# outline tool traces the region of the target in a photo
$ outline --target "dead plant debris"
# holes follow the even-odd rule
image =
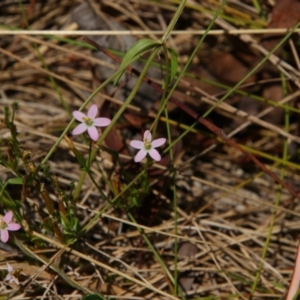
[[[8,243],[0,242],[1,280],[5,279],[7,262],[16,270],[20,284],[4,281],[0,282],[0,295],[9,299],[83,299],[89,294],[97,294],[106,299],[283,299],[289,289],[298,245],[300,206],[296,196],[300,193],[299,180],[299,44],[297,32],[281,43],[286,34],[276,35],[268,33],[269,28],[294,28],[300,20],[298,1],[228,1],[211,29],[240,30],[241,34],[207,35],[172,96],[216,127],[245,151],[225,143],[206,127],[198,123],[171,100],[166,104],[167,112],[158,116],[164,94],[143,83],[132,101],[105,137],[102,145],[90,144],[87,135],[72,137],[70,129],[48,157],[50,151],[72,119],[72,115],[100,85],[118,69],[119,64],[101,52],[85,45],[83,37],[50,35],[36,36],[14,34],[13,29],[44,30],[102,30],[121,31],[118,35],[88,36],[94,41],[121,58],[135,42],[143,38],[158,40],[161,36],[154,31],[167,29],[181,1],[106,1],[33,0],[29,1],[1,1],[0,6],[0,29],[12,29],[11,35],[3,35],[0,40],[0,148],[0,212],[14,211],[14,217],[22,226],[22,230],[11,234]],[[169,35],[167,46],[178,53],[178,71],[182,69],[201,38],[192,31],[206,29],[223,1],[188,1],[174,28],[186,34]],[[92,102],[98,105],[102,117],[113,119],[137,84],[137,76],[126,71],[118,84],[111,83],[94,95]],[[141,140],[144,131],[150,127],[158,115],[156,135],[176,142],[171,146],[172,154],[165,150],[161,161],[148,165],[134,163],[135,150],[128,146],[130,140]],[[166,63],[162,50],[146,75],[160,87],[165,83]],[[294,192],[289,191],[251,160],[247,152],[262,163]],[[149,57],[149,53],[131,65],[141,72]],[[143,30],[152,32],[141,36],[121,34],[125,30]],[[266,29],[262,35],[245,35],[244,29]],[[87,175],[82,177],[92,150],[96,153]],[[274,53],[261,64],[266,56],[264,51]],[[75,191],[80,182],[81,191]]]

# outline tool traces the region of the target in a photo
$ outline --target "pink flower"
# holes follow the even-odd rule
[[[15,275],[15,272],[13,268],[7,263],[7,269],[8,273],[4,279],[4,281],[13,282],[15,282],[15,284],[19,285],[19,281],[18,278],[17,278],[13,275]]]
[[[135,162],[139,162],[146,157],[147,153],[156,161],[160,161],[161,160],[161,156],[157,150],[154,148],[156,148],[163,145],[166,141],[166,140],[167,139],[163,138],[156,139],[152,141],[152,135],[150,131],[146,130],[144,133],[143,141],[134,140],[130,141],[130,145],[134,148],[139,149],[139,150],[134,159]]]
[[[16,231],[20,229],[21,228],[20,224],[11,222],[12,220],[13,215],[12,211],[8,211],[3,218],[3,216],[0,217],[0,237],[1,241],[5,243],[7,242],[9,238],[9,234],[8,231]]]
[[[99,136],[99,135],[98,131],[96,127],[103,127],[108,126],[111,122],[111,120],[107,118],[96,118],[96,117],[98,113],[98,109],[97,105],[93,104],[89,109],[87,115],[79,111],[74,111],[73,113],[73,117],[78,121],[82,123],[78,125],[73,129],[72,134],[74,135],[78,135],[82,133],[87,130],[89,135],[92,140],[97,141]]]

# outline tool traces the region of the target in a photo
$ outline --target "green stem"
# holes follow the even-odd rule
[[[76,120],[73,118],[65,129],[61,135],[54,144],[48,153],[42,161],[40,165],[40,166],[46,163],[49,159],[60,143],[65,135],[67,134],[73,124],[73,122]],[[79,111],[82,111],[88,104],[98,92],[111,82],[117,74],[115,73],[106,80],[91,94],[80,108]]]
[[[182,0],[179,5],[171,20],[162,37],[161,38],[162,43],[165,44],[170,34],[177,22],[183,11],[186,4],[186,0]]]
[[[271,239],[277,215],[281,197],[282,193],[282,186],[279,186],[276,196],[273,213],[272,216],[271,223],[269,227],[268,232],[262,253],[261,257],[261,261],[258,267],[256,274],[255,279],[251,288],[251,296],[250,300],[253,296],[255,291],[260,280],[260,278],[264,265],[265,258],[266,258]],[[290,114],[288,110],[286,110],[285,113],[285,131],[289,132],[290,130]],[[282,160],[287,161],[288,159],[288,145],[289,143],[287,138],[284,143],[283,156]],[[284,181],[286,167],[284,165],[281,169],[280,174],[280,179]],[[287,92],[287,91],[284,87],[286,87],[283,79],[283,89]]]
[[[299,26],[300,22],[296,25],[296,26],[292,28],[292,30],[287,33],[287,34],[265,57],[243,78],[230,90],[217,102],[203,115],[203,118],[207,117],[217,106],[225,100],[242,84],[252,75],[264,64],[275,51],[285,43]]]
[[[169,151],[170,157],[170,163],[172,167],[172,182],[173,198],[173,202],[174,224],[174,233],[177,237],[178,233],[178,212],[177,208],[178,204],[177,199],[176,178],[176,169],[174,163],[173,147],[172,149],[171,147]],[[174,239],[174,281],[175,285],[174,292],[174,296],[178,296],[178,239],[176,236]],[[171,144],[171,133],[170,126],[169,122],[166,122],[168,136],[169,144]],[[168,121],[168,111],[166,108],[165,111],[166,118]]]
[[[158,46],[152,53],[149,58],[144,67],[134,87],[126,100],[114,117],[110,125],[106,127],[106,128],[102,134],[97,142],[97,145],[101,145],[104,140],[111,129],[123,113],[124,111],[131,102],[138,91],[139,88],[143,81],[143,79],[151,65],[152,61],[156,56],[159,50]],[[79,180],[80,184],[78,184],[74,193],[74,196],[75,200],[79,196],[83,182],[87,173],[86,171],[82,171]],[[91,152],[90,159],[92,161],[93,161],[97,153],[98,149],[96,148]],[[122,70],[121,70],[109,78],[110,82],[113,76],[114,77],[118,75]]]
[[[198,43],[197,44],[194,50],[191,55],[190,55],[188,60],[178,76],[178,77],[171,89],[165,101],[166,104],[178,85],[184,75],[185,74],[188,67],[191,63],[193,59],[197,53],[199,49],[207,35],[210,29],[211,29],[215,22],[217,18],[221,13],[227,1],[228,0],[223,0],[222,3],[211,21],[205,32]],[[158,114],[159,115],[161,114],[165,106],[162,106],[159,111]]]
[[[175,280],[170,272],[168,268],[165,264],[155,248],[154,247],[148,238],[143,229],[139,227],[135,219],[131,213],[129,212],[127,212],[127,214],[129,218],[132,222],[136,224],[136,227],[138,231],[139,231],[147,245],[154,255],[157,260],[164,270],[165,273],[171,281],[174,286],[176,286]],[[181,290],[180,293],[182,298],[180,299],[187,299]]]

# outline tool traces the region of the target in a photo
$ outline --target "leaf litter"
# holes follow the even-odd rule
[[[299,209],[298,200],[285,189],[279,190],[279,185],[236,148],[218,141],[205,127],[199,126],[182,138],[175,152],[174,164],[177,169],[175,178],[178,220],[176,224],[172,204],[172,181],[170,177],[170,160],[166,155],[159,165],[152,165],[150,175],[151,189],[141,206],[131,210],[170,271],[178,270],[180,284],[187,299],[211,298],[216,299],[279,299],[284,297],[290,283],[297,247]],[[48,238],[32,244],[25,238],[23,246],[11,243],[12,251],[1,245],[2,268],[8,263],[22,268],[21,284],[31,278],[25,285],[16,290],[14,286],[1,284],[1,294],[16,297],[20,295],[37,298],[45,294],[47,299],[70,299],[81,298],[85,292],[94,291],[118,299],[177,299],[165,272],[143,239],[141,233],[127,217],[121,206],[112,208],[96,220],[72,247],[74,252],[60,252],[58,235],[54,236],[51,232],[59,232],[59,226],[46,230],[40,228],[41,221],[46,229],[56,216],[49,215],[41,196],[36,191],[10,185],[6,192],[19,203],[23,197],[24,217],[31,229],[44,235]],[[39,165],[70,120],[70,111],[78,109],[93,90],[117,69],[118,65],[101,53],[57,39],[47,39],[41,36],[9,35],[1,39],[1,98],[0,102],[1,122],[6,107],[12,107],[14,102],[19,102],[14,121],[21,149],[31,153],[31,157],[21,162],[19,172],[24,175],[28,170],[26,164]],[[284,180],[299,194],[298,157],[298,112],[288,110],[298,106],[298,78],[284,78],[280,66],[268,62],[263,65],[229,96],[223,104],[216,107],[207,119],[229,135],[235,130],[234,139],[279,176],[282,169],[282,163],[286,165]],[[251,42],[247,44],[240,35],[208,36],[176,91],[178,99],[202,115],[261,60],[262,53],[258,53],[257,42],[270,51],[279,41],[266,43],[275,37],[251,35]],[[31,29],[80,29],[119,30],[134,29],[153,30],[164,29],[169,22],[176,6],[171,2],[160,3],[154,2],[129,1],[123,6],[116,1],[102,1],[101,7],[95,0],[85,4],[92,16],[80,21],[89,14],[75,1],[60,1],[60,6],[53,0],[44,5],[37,0],[23,6]],[[161,95],[145,83],[133,103],[105,140],[107,147],[117,151],[126,167],[134,173],[139,171],[130,158],[134,155],[126,144],[129,140],[142,138],[142,131],[151,123],[158,110]],[[260,2],[261,12],[254,8],[252,2],[230,1],[213,29],[247,28],[290,28],[298,22],[298,2],[292,1],[279,1],[273,6]],[[75,210],[81,226],[85,226],[107,203],[105,196],[111,193],[104,177],[115,183],[117,193],[121,190],[125,180],[114,156],[100,151],[97,157],[98,166],[92,168],[92,176],[105,195],[99,193],[90,177],[86,178]],[[70,183],[78,180],[81,170],[67,142],[61,142],[49,160],[50,175],[43,184],[55,208],[61,210],[61,190],[68,194],[72,187]],[[186,35],[173,35],[167,43],[178,51],[180,68],[199,38],[189,33],[191,29],[205,29],[212,15],[208,11],[216,11],[219,4],[214,1],[201,3],[188,3],[177,25],[177,29],[187,30]],[[117,87],[111,86],[96,95],[93,100],[101,111],[101,116],[112,118],[135,84],[136,77],[126,71]],[[172,138],[178,137],[194,120],[175,105],[169,105],[169,112]],[[10,2],[4,2],[0,16],[0,23],[21,28],[25,26],[20,6]],[[297,70],[297,50],[293,51],[293,43],[297,49],[297,38],[293,37],[275,53],[284,63],[283,67],[286,71]],[[104,37],[95,41],[105,47],[124,52],[127,38],[132,41],[142,37],[122,36]],[[16,155],[11,148],[9,131],[3,125],[0,130],[2,156]],[[1,182],[5,182],[14,176],[10,168],[1,164]],[[74,145],[85,158],[89,147],[79,139],[73,139]],[[288,159],[282,159],[284,142],[297,148]],[[292,139],[283,136],[285,110],[289,112],[290,124],[287,130]],[[147,75],[160,83],[163,72],[159,66]],[[174,266],[174,237],[178,237],[178,264]],[[266,108],[272,111],[264,116],[265,123],[256,120]],[[263,259],[264,248],[268,235],[270,240]],[[133,66],[141,71],[144,61]],[[121,198],[123,207],[127,205],[126,195]],[[157,132],[165,133],[161,122]],[[28,271],[28,264],[32,265],[36,273]],[[50,75],[57,85],[51,84]],[[284,106],[275,108],[276,102]],[[271,234],[268,229],[274,222]],[[271,16],[270,22],[262,21]],[[274,201],[280,196],[279,205]],[[170,298],[158,292],[169,294]],[[177,223],[177,233],[173,230]]]

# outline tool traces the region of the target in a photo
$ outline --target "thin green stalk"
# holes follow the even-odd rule
[[[60,101],[60,102],[69,115],[70,117],[71,115],[70,110],[58,86],[54,78],[50,75],[49,74],[49,78],[53,88],[56,92]],[[45,70],[49,71],[49,69],[44,57],[41,53],[37,44],[35,43],[34,42],[33,46],[36,52],[38,57],[42,64]],[[19,4],[23,19],[27,29],[29,30],[30,28],[27,18],[26,13],[24,9],[21,1],[19,0]]]
[[[263,21],[267,21],[265,16],[263,15],[263,11],[261,5],[258,0],[252,0],[253,6],[257,9],[258,15],[260,15]]]
[[[300,25],[300,21],[299,23],[289,31],[285,37],[270,51],[268,55],[267,55],[245,76],[230,90],[216,103],[203,115],[203,118],[207,117],[217,106],[225,100],[243,83],[261,67],[277,49],[283,45],[290,37],[294,32],[299,25]]]
[[[281,158],[258,150],[254,148],[241,144],[238,143],[238,145],[248,152],[255,155],[269,160],[273,162],[279,163],[281,165],[286,167],[290,167],[296,170],[300,170],[300,165],[291,161],[285,161]],[[190,126],[181,124],[174,121],[169,121],[174,123],[173,125],[181,128],[185,131],[181,134],[175,139],[164,149],[163,153],[164,153],[168,152],[170,148],[175,147],[173,146],[189,133],[191,132],[196,133],[201,133],[204,135],[209,136],[212,138],[216,139],[218,142],[223,143],[223,141],[218,137],[212,136],[214,135],[210,135],[206,132],[203,132],[199,130],[194,129],[195,126],[200,123],[196,122],[195,122],[191,125]]]
[[[15,243],[23,253],[29,257],[30,257],[35,260],[38,260],[46,266],[47,266],[51,269],[63,279],[67,283],[71,286],[81,291],[85,294],[90,293],[92,293],[92,291],[86,287],[85,287],[81,284],[79,284],[64,272],[56,265],[55,260],[65,251],[63,248],[61,249],[54,255],[49,259],[45,256],[41,254],[34,253],[31,249],[24,244],[18,239],[14,238]],[[95,294],[102,296],[101,294],[97,293]],[[35,275],[32,276],[35,277]]]
[[[166,73],[164,79],[165,83],[163,88],[163,92],[161,96],[161,107],[165,107],[165,106],[167,102],[166,98],[167,96],[167,87],[168,87],[170,83],[169,79],[170,79],[169,73],[170,75],[170,63],[168,59],[168,52],[167,48],[163,45],[164,57],[165,55],[166,63],[166,69],[165,67]],[[159,119],[157,117],[156,120],[154,120],[150,130],[152,129],[154,134],[156,131]],[[160,112],[156,115],[160,116]],[[168,125],[168,122],[167,123]]]
[[[147,170],[144,170],[138,174],[121,192],[110,201],[110,203],[109,203],[96,214],[88,224],[86,224],[86,226],[82,228],[81,233],[86,233],[89,229],[93,227],[94,222],[98,222],[98,218],[110,207],[111,207],[111,204],[114,204],[127,190],[131,188],[134,183],[135,182],[141,177],[143,176],[146,171]]]
[[[137,229],[140,233],[147,244],[147,245],[152,252],[159,263],[162,267],[165,273],[171,281],[174,286],[178,286],[179,285],[175,283],[175,280],[167,267],[164,262],[161,258],[157,251],[152,244],[145,233],[143,229],[139,227],[135,219],[131,213],[129,212],[127,212],[127,214],[129,218],[133,223],[137,224]],[[180,293],[181,299],[187,299],[181,290],[179,291]]]
[[[67,134],[73,124],[75,120],[74,118],[73,118],[65,129],[61,135],[57,140],[49,151],[48,153],[42,161],[40,165],[40,166],[46,163],[49,159],[60,143],[65,135]],[[88,104],[98,92],[102,89],[114,79],[117,74],[114,74],[111,76],[100,85],[87,99],[80,108],[79,111],[82,111]]]
[[[23,5],[21,0],[18,0],[18,5],[22,15],[22,18],[25,24],[25,25],[27,29],[29,25],[28,22],[25,10],[24,9]]]
[[[172,176],[172,182],[173,198],[173,202],[174,224],[174,233],[177,237],[178,233],[178,214],[177,205],[178,207],[177,199],[176,178],[176,169],[174,165],[174,157],[172,148],[170,148],[169,152],[172,169],[171,168]],[[174,284],[175,282],[174,291],[174,295],[177,296],[178,294],[178,239],[176,236],[174,239]],[[169,143],[170,145],[171,143],[171,132],[169,122],[166,122],[167,132]],[[168,111],[166,108],[165,111],[166,118],[168,121]]]
[[[179,74],[177,79],[174,84],[170,90],[168,95],[166,99],[166,104],[169,99],[178,85],[184,75],[185,74],[188,67],[191,63],[193,59],[197,53],[199,49],[207,35],[210,29],[211,29],[215,22],[217,18],[220,14],[227,1],[225,0],[223,0],[221,5],[215,14],[209,25],[200,40],[197,44],[191,55],[190,55],[188,60]],[[161,114],[164,108],[164,106],[162,106],[159,111],[158,114],[159,115]]]
[[[178,231],[178,217],[177,204],[176,181],[176,170],[174,165],[174,161],[173,148],[169,148],[170,162],[172,169],[171,168],[172,176],[172,180],[173,200],[174,222],[174,234],[177,235]],[[177,296],[179,291],[178,287],[178,239],[176,236],[174,239],[174,295]],[[165,107],[164,111],[166,119],[166,125],[167,133],[169,144],[172,143],[170,126],[168,113],[168,109],[166,108],[167,100],[166,96],[167,94],[167,89],[164,89],[163,93],[162,102],[162,107]],[[164,50],[166,59],[166,70],[167,70],[165,78],[165,87],[168,87],[170,83],[169,81],[170,77],[169,75],[170,69],[170,63],[168,59],[167,49],[164,46]]]
[[[253,99],[263,103],[268,104],[274,107],[278,107],[286,110],[286,109],[296,113],[300,114],[300,110],[296,108],[289,105],[279,103],[270,99],[267,99],[262,97],[258,95],[252,94],[248,92],[243,90],[238,89],[234,91],[236,92],[235,93],[239,95],[251,97]],[[194,74],[187,73],[183,74],[187,77],[198,79],[203,82],[208,83],[212,85],[217,87],[222,88],[225,90],[230,90],[234,87],[223,84],[210,79],[195,76]],[[244,86],[240,86],[241,89]]]
[[[256,274],[255,279],[251,288],[251,295],[250,299],[252,299],[255,292],[258,284],[260,280],[260,278],[264,265],[265,258],[266,258],[271,239],[276,220],[277,215],[282,193],[282,186],[279,186],[277,192],[272,217],[267,236],[265,241],[264,246],[261,257],[261,261],[258,267]],[[290,128],[290,115],[289,111],[285,111],[285,131],[289,132]],[[282,160],[286,161],[288,160],[288,139],[286,139],[284,143],[283,154]],[[280,175],[280,180],[284,180],[286,168],[284,166],[281,168]]]
[[[97,145],[100,146],[104,140],[111,129],[123,113],[127,107],[131,102],[136,94],[140,86],[143,81],[144,76],[146,75],[148,70],[151,65],[152,60],[155,58],[160,48],[156,48],[152,53],[150,56],[141,73],[137,80],[137,81],[134,87],[130,93],[128,97],[124,103],[116,114],[112,120],[111,124],[108,125],[102,134],[97,142]],[[81,185],[78,184],[74,193],[74,197],[78,197],[80,193],[83,181],[84,181],[86,175],[86,171],[82,171],[80,175],[79,181]],[[96,147],[91,153],[91,161],[93,161],[97,153],[98,149]],[[119,74],[122,70],[120,70],[105,81],[105,83],[110,81]],[[96,90],[100,90],[100,86],[99,88]]]
[[[177,22],[183,11],[186,4],[186,0],[181,0],[178,7],[171,20],[163,35],[161,39],[162,43],[165,44],[170,34]]]
[[[261,7],[260,3],[256,0],[252,0],[253,5],[257,10],[259,14],[261,11]]]

